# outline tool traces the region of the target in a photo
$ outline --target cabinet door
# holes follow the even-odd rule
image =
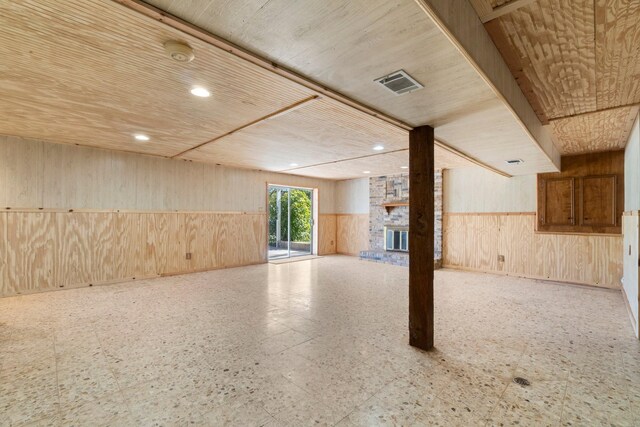
[[[581,193],[581,224],[589,226],[616,226],[616,186],[617,184],[615,175],[606,175],[602,176],[590,176],[582,178]]]
[[[574,188],[574,178],[558,178],[556,179],[545,179],[543,184],[544,194],[543,204],[544,202],[543,216],[540,222],[545,225],[575,225]]]

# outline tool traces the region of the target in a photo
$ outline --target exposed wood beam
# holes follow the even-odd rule
[[[226,51],[249,62],[282,76],[328,99],[334,100],[392,124],[397,127],[406,130],[413,129],[409,125],[403,122],[356,101],[307,78],[274,62],[261,57],[249,51],[231,43],[164,11],[146,3],[141,0],[112,0],[146,16],[161,22],[175,29],[206,42],[213,46]]]
[[[255,120],[209,140],[199,144],[172,156],[171,158],[176,158],[182,156],[187,153],[209,144],[215,142],[235,133],[248,128],[265,121],[282,115],[302,107],[306,104],[319,98],[318,94],[309,97],[262,117]]]
[[[493,9],[491,5],[488,0],[470,0],[470,2],[476,11],[478,16],[480,18],[486,15],[487,15],[493,11]]]
[[[535,112],[526,98],[494,43],[478,18],[478,14],[467,0],[415,0],[416,4],[420,7],[425,14],[444,34],[508,109],[534,144],[538,146],[544,155],[560,170],[560,154],[553,142],[549,133],[543,127]]]
[[[513,0],[509,2],[495,8],[490,12],[484,15],[480,15],[481,22],[485,23],[517,10],[530,4],[538,0]]]
[[[476,165],[486,169],[499,175],[510,178],[513,176],[496,168],[495,168],[485,163],[481,162],[474,158],[438,140],[435,140],[434,144],[439,147],[468,161]]]
[[[433,297],[434,259],[434,130],[431,126],[420,126],[409,132],[409,198],[411,205],[409,212],[409,328],[410,345],[425,350],[433,349],[434,339],[434,302]]]
[[[557,117],[549,118],[548,120],[549,122],[578,117],[587,115],[596,114],[602,112],[631,107],[636,107],[640,106],[640,102],[635,102],[633,103],[611,107],[594,110],[575,114]]]

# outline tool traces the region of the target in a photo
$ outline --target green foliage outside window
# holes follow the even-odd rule
[[[291,200],[291,242],[309,242],[311,239],[311,218],[312,218],[310,193],[299,189],[291,189],[289,193],[282,191],[281,196],[281,241],[286,241],[288,233],[287,214],[288,210],[289,198],[288,194],[290,194]],[[269,244],[274,245],[276,241],[277,203],[277,190],[271,189],[269,195]]]

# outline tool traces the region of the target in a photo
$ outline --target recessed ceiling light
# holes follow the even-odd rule
[[[380,145],[377,145],[373,147],[373,150],[378,151],[384,150],[384,146]]]
[[[210,96],[210,92],[206,89],[202,87],[198,86],[194,86],[191,90],[190,92],[195,96],[202,97],[208,97]]]
[[[369,174],[372,172],[368,171],[363,171],[364,174]]]
[[[150,139],[150,137],[144,134],[138,133],[139,134],[134,134],[134,138],[139,141],[149,141]]]
[[[290,166],[291,167],[295,167],[299,165],[296,163],[290,163],[289,167]]]
[[[408,166],[401,166],[401,169],[408,169]]]

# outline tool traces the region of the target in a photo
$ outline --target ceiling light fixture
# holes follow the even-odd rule
[[[149,141],[150,139],[151,138],[147,135],[139,133],[135,134],[134,133],[134,138],[139,141]]]
[[[368,171],[363,171],[364,174],[369,174],[372,172]]]
[[[401,166],[401,169],[408,169],[408,166]]]
[[[198,86],[194,86],[190,91],[192,95],[200,97],[208,97],[210,96],[210,92],[206,89],[202,87]]]
[[[290,163],[290,165],[288,166],[292,167],[296,167],[299,165],[296,163]]]
[[[373,150],[378,151],[384,150],[384,146],[380,145],[377,145],[373,147]]]

